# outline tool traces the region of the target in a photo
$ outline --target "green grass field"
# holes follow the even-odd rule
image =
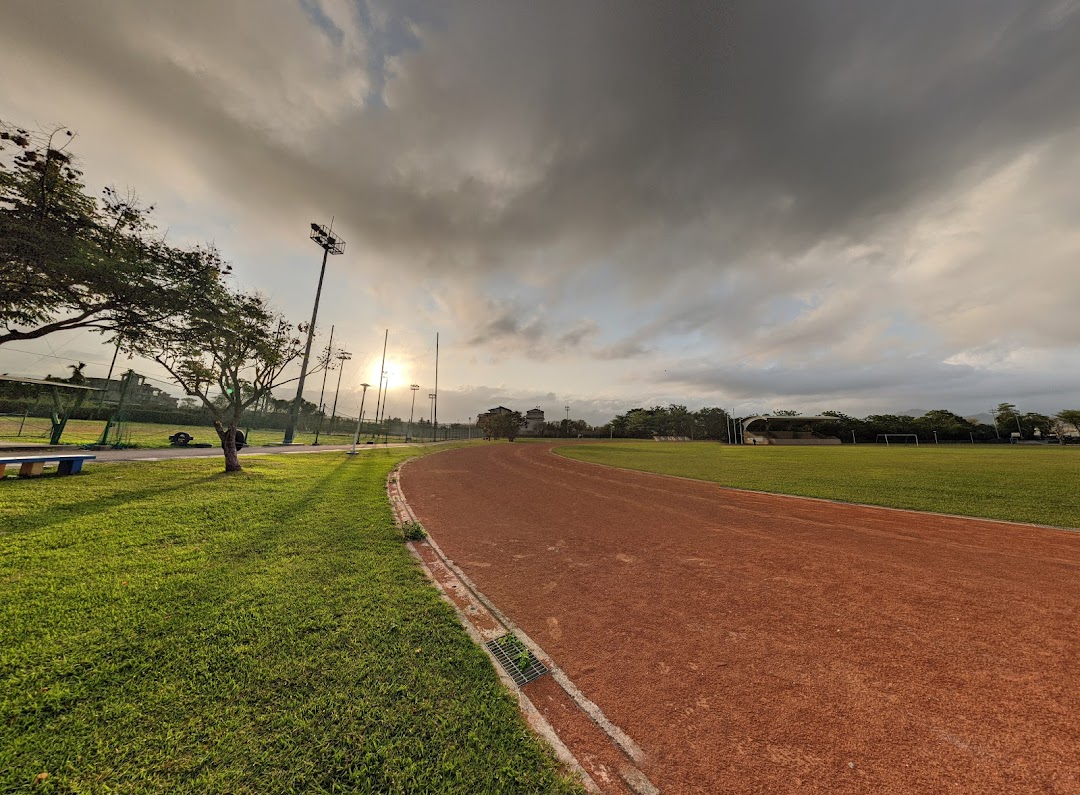
[[[838,447],[746,447],[707,443],[621,442],[573,445],[556,449],[559,454],[582,461],[716,482],[727,486],[859,503],[1078,528],[1080,524],[1080,447],[988,445],[982,446],[942,445],[903,446],[849,445]]]
[[[121,428],[121,441],[126,445],[142,448],[169,448],[168,437],[178,431],[186,432],[195,438],[195,442],[206,442],[218,447],[219,441],[213,426],[170,425],[155,423],[126,423]],[[19,418],[6,417],[0,425],[0,440],[47,443],[49,434],[49,422],[47,418],[27,418],[19,436]],[[74,445],[93,444],[100,441],[105,425],[104,420],[73,420],[67,422],[61,443]],[[322,431],[319,438],[320,444],[335,445],[352,444],[355,420],[351,423],[336,422],[332,436]],[[252,429],[248,441],[251,446],[281,444],[283,437],[283,430]],[[297,432],[295,442],[302,444],[312,444],[316,435],[312,432]],[[389,442],[402,442],[404,437],[390,435]],[[116,440],[115,429],[109,439],[110,445]],[[365,435],[359,440],[363,442],[371,436]]]
[[[385,450],[350,458],[339,454],[250,458],[237,476],[222,475],[218,459],[94,465],[79,477],[6,480],[0,491],[0,792],[221,793],[324,792],[418,793],[579,792],[525,725],[482,650],[474,645],[412,559],[395,528],[385,493],[385,476],[408,450]]]

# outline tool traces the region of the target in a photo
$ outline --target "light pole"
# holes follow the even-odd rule
[[[339,375],[336,387],[328,435],[332,435],[336,413],[336,408],[345,361],[351,360],[352,354],[341,348],[335,358],[339,361]]]
[[[327,259],[329,254],[342,255],[345,243],[340,237],[333,234],[331,229],[312,222],[310,237],[324,250],[312,316],[307,333],[306,343],[296,395],[290,414],[282,444],[292,444],[298,419],[316,323]]]
[[[378,432],[378,424],[380,420],[380,409],[385,400],[384,387],[383,388],[384,381],[388,381],[387,376],[387,370],[381,370],[378,388],[378,394],[375,419],[372,431],[372,439],[376,439]]]
[[[409,386],[412,393],[412,400],[410,413],[410,417],[406,442],[411,441],[411,434],[415,408],[416,393],[421,387],[415,383]]]
[[[433,435],[432,440],[433,442],[437,441],[436,436],[436,430],[434,424],[434,402],[436,397],[435,393],[429,393],[428,397],[431,402],[431,413],[432,429]]]
[[[367,383],[362,383],[361,385],[363,389],[362,396],[362,401],[359,414],[358,415],[356,429],[353,442],[352,447],[348,454],[351,455],[356,455],[356,448],[361,429],[361,425],[363,414],[364,400],[366,397],[366,392],[370,385]]]
[[[471,414],[468,418],[468,440],[471,441],[471,429],[473,417]]]
[[[566,423],[565,427],[566,437],[569,438],[570,434],[569,416],[569,412],[570,408],[568,404],[564,406],[566,413]]]
[[[319,436],[321,432],[321,427],[324,416],[324,399],[327,376],[330,369],[332,346],[335,326],[331,326],[330,336],[326,350],[323,366],[323,376],[318,405],[318,409],[319,415],[316,426],[316,431],[313,445],[317,446],[319,443]]]

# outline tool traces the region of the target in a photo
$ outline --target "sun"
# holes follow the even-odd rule
[[[386,389],[394,389],[408,384],[408,374],[406,366],[400,361],[388,358],[385,363],[386,383]],[[375,361],[372,365],[369,375],[369,382],[374,386],[378,386],[379,380],[379,369],[380,361]]]

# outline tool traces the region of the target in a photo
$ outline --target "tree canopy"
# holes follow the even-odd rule
[[[239,471],[241,467],[236,454],[236,431],[244,412],[276,387],[296,379],[283,377],[284,369],[302,355],[301,327],[292,325],[272,308],[263,296],[233,290],[219,280],[211,289],[189,290],[182,307],[153,324],[141,325],[128,332],[127,343],[134,351],[157,361],[190,396],[199,400],[211,413],[224,450],[227,471]],[[204,248],[199,254],[207,261],[206,267],[220,270],[217,251]]]
[[[68,150],[75,136],[65,127],[36,133],[0,121],[0,344],[42,337],[61,330],[90,329],[122,335],[134,327],[156,322],[176,311],[190,291],[211,287],[221,278],[220,262],[209,262],[195,252],[168,246],[151,223],[152,206],[144,207],[135,193],[106,188],[100,202],[86,193],[77,160]]]

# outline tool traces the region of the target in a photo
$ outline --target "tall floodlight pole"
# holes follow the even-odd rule
[[[379,411],[382,399],[383,380],[385,376],[385,363],[388,338],[388,329],[386,329],[384,335],[384,346],[380,368],[380,372],[375,421],[376,425],[373,428],[372,438],[374,439],[377,434],[377,425],[379,418]]]
[[[351,360],[352,356],[350,352],[340,349],[335,357],[339,363],[339,374],[335,391],[333,406],[328,435],[332,435],[336,413],[336,409],[340,388],[341,381],[345,362]]]
[[[319,416],[316,427],[316,431],[313,445],[318,445],[322,422],[324,417],[324,399],[327,377],[330,367],[333,337],[335,328],[333,324],[331,328],[329,341],[326,349],[322,383],[318,405]]]
[[[312,223],[310,237],[324,250],[312,316],[308,330],[304,354],[302,361],[296,396],[290,414],[283,441],[284,444],[292,444],[296,430],[313,339],[328,254],[342,255],[345,242],[330,229],[319,224]]]
[[[361,385],[363,389],[362,396],[362,401],[359,414],[357,420],[356,430],[354,436],[352,447],[348,454],[352,455],[356,455],[356,448],[361,430],[361,426],[363,414],[364,400],[366,397],[366,392],[370,385],[367,383],[362,383]]]
[[[433,435],[432,442],[436,441],[436,434],[434,428],[434,402],[436,397],[435,393],[429,393],[428,397],[431,402],[431,418],[433,431]]]
[[[412,401],[410,413],[410,417],[406,441],[411,441],[411,434],[415,408],[416,393],[421,387],[417,384],[413,384],[409,387],[412,392]]]
[[[473,417],[470,415],[468,418],[468,438],[471,442],[471,432]]]
[[[436,441],[437,425],[437,406],[438,384],[439,345],[439,332],[436,333],[435,358],[435,371],[434,386],[433,409],[433,441]]]
[[[565,428],[566,432],[566,437],[569,438],[570,434],[569,416],[569,412],[570,408],[568,404],[564,406],[566,413],[566,424]]]

